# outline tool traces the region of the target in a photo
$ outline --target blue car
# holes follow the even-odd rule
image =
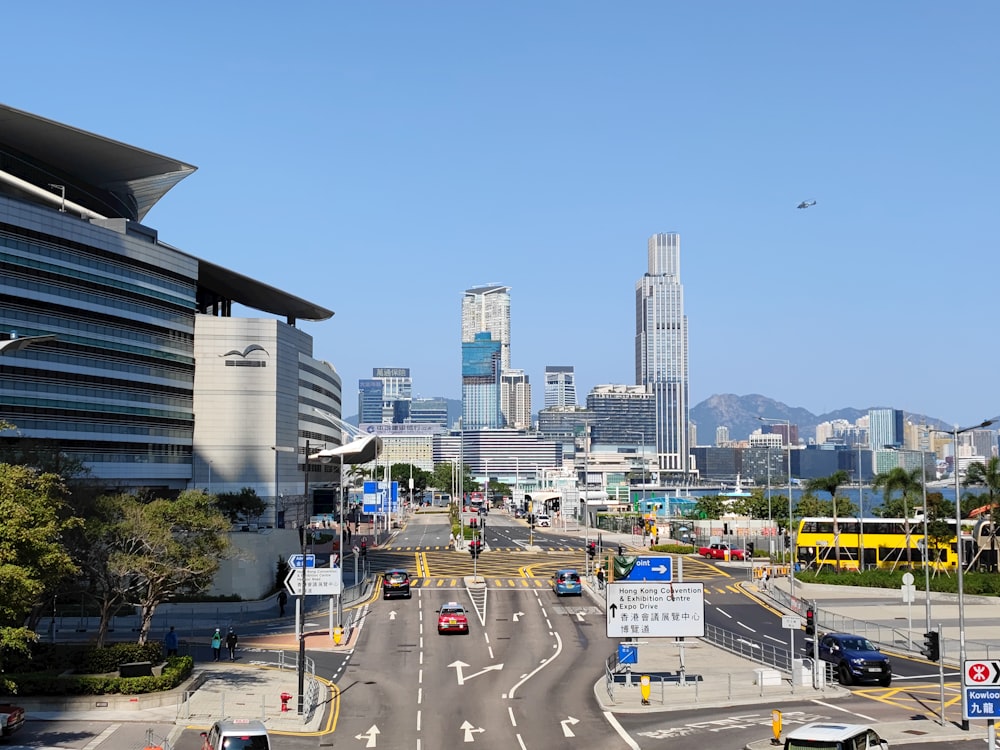
[[[557,596],[571,595],[582,596],[582,586],[580,577],[578,571],[574,569],[563,569],[557,571],[553,577],[553,588]]]
[[[890,660],[868,639],[862,636],[843,633],[831,633],[821,636],[818,646],[818,654],[821,660],[835,665],[839,682],[844,685],[850,685],[856,682],[876,681],[883,687],[891,686],[892,672]]]

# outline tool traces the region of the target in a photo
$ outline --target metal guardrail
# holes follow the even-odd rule
[[[814,611],[817,629],[827,632],[847,632],[863,636],[880,646],[917,652],[922,642],[922,634],[915,635],[910,629],[889,626],[845,616],[816,606]],[[1000,645],[966,639],[965,644],[966,659],[982,659],[987,660],[1000,658]],[[768,592],[769,596],[781,605],[804,618],[809,602],[801,597],[791,597],[788,592],[773,586]],[[950,665],[957,665],[960,652],[960,639],[944,637],[940,642],[942,659]]]
[[[726,630],[706,623],[705,640],[722,649],[751,661],[792,673],[792,655],[788,648],[761,641],[746,638],[742,634]]]

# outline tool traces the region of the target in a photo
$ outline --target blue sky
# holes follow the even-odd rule
[[[575,365],[581,397],[597,383],[634,383],[634,285],[646,269],[646,238],[657,232],[679,232],[689,331],[691,405],[717,393],[758,393],[818,413],[843,407],[890,406],[968,425],[1000,413],[994,382],[1000,351],[992,342],[1000,261],[997,250],[1000,108],[998,104],[1000,3],[992,2],[509,2],[91,3],[57,2],[4,9],[6,73],[1,101],[13,107],[194,164],[199,170],[174,188],[145,218],[165,242],[337,311],[329,322],[301,324],[315,338],[315,355],[334,364],[343,377],[345,415],[355,414],[357,382],[376,366],[411,367],[415,394],[460,397],[460,306],[463,289],[495,281],[512,287],[512,365],[528,371],[538,409],[545,365]],[[816,199],[815,208],[796,210],[803,199]]]

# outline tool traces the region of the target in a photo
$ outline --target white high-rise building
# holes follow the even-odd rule
[[[690,471],[688,335],[687,319],[684,313],[683,287],[680,278],[680,236],[675,233],[659,233],[648,239],[648,270],[636,284],[636,322],[635,355],[636,382],[645,386],[657,396],[657,430],[656,443],[660,471],[685,475]]]
[[[477,333],[486,332],[491,334],[492,340],[501,343],[501,370],[510,369],[510,348],[511,336],[509,287],[496,284],[491,284],[466,290],[462,302],[462,343],[475,342]]]
[[[517,429],[528,430],[531,425],[531,390],[528,376],[523,369],[509,369],[501,373],[501,410],[504,420],[505,426]]]
[[[574,368],[570,366],[562,366],[550,365],[545,367],[544,398],[544,408],[572,406],[577,406]]]

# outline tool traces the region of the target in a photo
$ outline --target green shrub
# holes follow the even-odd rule
[[[31,696],[105,695],[113,694],[136,695],[174,689],[192,674],[194,661],[190,656],[169,657],[160,676],[125,678],[113,676],[67,675],[36,672],[25,674],[8,674],[9,680],[5,694]]]

